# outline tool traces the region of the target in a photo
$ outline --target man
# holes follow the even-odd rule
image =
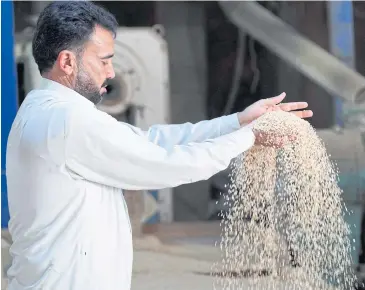
[[[7,152],[7,175],[10,215],[9,230],[14,241],[10,251],[14,261],[8,272],[10,290],[31,289],[67,290],[72,289],[103,290],[130,289],[132,269],[132,238],[128,213],[121,189],[133,190],[158,189],[206,179],[227,167],[232,159],[255,144],[265,144],[265,135],[259,135],[246,125],[267,111],[301,109],[307,107],[306,103],[279,104],[285,95],[259,101],[241,113],[195,124],[153,126],[146,132],[127,124],[122,123],[94,108],[106,91],[107,80],[114,77],[112,61],[117,23],[112,15],[91,2],[81,1],[60,2],[56,1],[44,9],[39,18],[33,42],[33,55],[44,80],[42,87],[29,93],[19,110],[9,136]],[[297,111],[299,117],[311,117],[312,111]]]

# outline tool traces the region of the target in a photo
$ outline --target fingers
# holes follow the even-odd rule
[[[264,99],[262,100],[265,105],[269,106],[273,106],[278,104],[285,98],[286,94],[285,92],[284,92],[279,95],[275,97]]]
[[[278,106],[281,110],[289,112],[290,111],[304,109],[308,107],[308,103],[306,102],[290,102],[292,103],[287,103],[279,104]]]
[[[291,112],[300,118],[309,118],[313,116],[313,112],[310,110],[302,110],[304,111],[299,111]]]
[[[269,111],[278,111],[280,110],[288,112],[294,111],[291,113],[293,113],[300,118],[309,118],[313,116],[313,112],[310,110],[301,110],[308,107],[308,103],[306,102],[298,102],[282,103],[281,105],[281,101],[285,98],[286,94],[287,93],[283,93],[273,98],[263,99],[262,101],[264,105],[269,106]],[[295,111],[295,110],[299,110],[300,111]]]
[[[291,103],[287,103],[279,104],[277,107],[281,110],[288,112],[294,111],[293,112],[291,112],[300,118],[309,118],[313,116],[313,112],[310,110],[301,110],[308,107],[308,103],[306,102],[293,102]],[[300,110],[300,111],[295,111],[296,110]]]

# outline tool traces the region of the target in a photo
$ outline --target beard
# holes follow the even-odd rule
[[[75,86],[74,90],[78,93],[86,98],[96,105],[97,104],[102,100],[102,96],[100,93],[101,88],[106,86],[107,85],[107,81],[106,79],[101,87],[97,86],[93,80],[87,72],[80,66],[80,69],[76,77]]]

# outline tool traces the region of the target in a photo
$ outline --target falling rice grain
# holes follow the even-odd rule
[[[255,146],[235,160],[228,194],[224,196],[230,208],[222,222],[222,239],[220,247],[222,252],[222,261],[214,266],[214,272],[220,272],[221,276],[216,278],[215,289],[231,290],[236,289],[275,289],[306,290],[336,289],[340,290],[351,289],[354,281],[350,251],[349,228],[343,219],[346,212],[341,196],[341,191],[338,185],[338,174],[336,168],[327,155],[325,147],[310,124],[290,113],[282,112],[270,112],[258,119],[254,125],[254,130],[273,136],[294,139],[282,148]]]

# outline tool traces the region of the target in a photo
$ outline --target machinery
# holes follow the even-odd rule
[[[1,18],[2,20],[1,25],[2,41],[1,56],[2,60],[1,67],[2,72],[1,77],[1,100],[1,145],[2,149],[1,154],[1,170],[2,168],[1,177],[1,222],[2,228],[6,228],[9,220],[9,214],[7,198],[7,193],[5,169],[5,165],[7,138],[18,107],[17,92],[18,94],[17,85],[16,72],[14,49],[14,35],[13,12],[13,3],[9,1],[7,2],[1,2]]]

